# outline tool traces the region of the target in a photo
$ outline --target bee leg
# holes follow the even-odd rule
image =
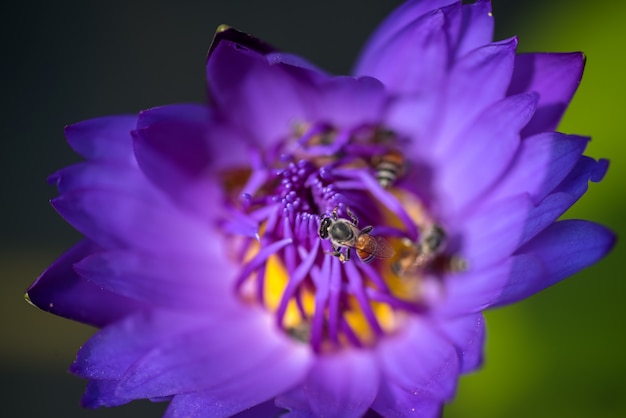
[[[347,213],[350,217],[351,218],[354,225],[357,226],[358,226],[358,218],[348,209],[350,208],[346,208]]]
[[[339,219],[338,218],[338,206],[337,206],[333,209],[332,213],[334,221],[335,220]]]
[[[333,256],[338,257],[342,262],[344,258],[345,258],[343,253],[340,252],[340,248],[338,247],[332,246],[332,250],[334,251],[324,251],[324,253],[329,254]]]
[[[340,254],[339,258],[341,262],[346,262],[350,260],[350,248],[347,248],[345,254],[341,253]]]
[[[372,231],[373,227],[374,226],[368,226],[364,228],[359,232],[362,234],[367,234]]]

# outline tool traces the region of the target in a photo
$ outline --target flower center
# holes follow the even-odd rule
[[[428,287],[439,286],[434,278],[451,263],[442,262],[446,231],[433,220],[424,204],[411,189],[400,187],[408,168],[400,148],[403,144],[393,133],[375,127],[341,130],[322,124],[315,125],[297,124],[293,135],[271,150],[254,155],[249,172],[235,171],[224,174],[224,183],[231,199],[228,206],[233,217],[223,222],[237,261],[242,266],[234,286],[242,300],[263,305],[275,315],[276,325],[297,340],[310,343],[317,352],[347,345],[360,346],[375,344],[382,336],[398,329],[407,315],[423,314],[429,306]]]

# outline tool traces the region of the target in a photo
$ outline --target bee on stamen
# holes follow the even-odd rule
[[[354,248],[360,260],[366,263],[370,263],[376,258],[390,258],[395,255],[395,251],[385,239],[370,234],[373,228],[372,226],[368,226],[362,229],[358,229],[358,219],[348,208],[346,213],[350,216],[351,220],[338,218],[337,212],[339,207],[335,207],[331,216],[322,218],[319,230],[319,236],[323,239],[330,239],[333,251],[327,253],[339,258],[341,262],[346,262],[350,260],[350,250]],[[345,253],[341,252],[341,248],[346,248]]]
[[[444,230],[440,225],[433,223],[426,227],[420,229],[420,238],[418,242],[414,242],[404,239],[405,248],[400,257],[392,266],[392,270],[401,277],[409,275],[432,265],[438,259],[442,257],[446,242],[446,234]]]
[[[406,170],[406,162],[404,156],[399,150],[392,149],[385,153],[385,154],[373,156],[371,161],[372,165],[376,172],[375,174],[377,182],[385,189],[391,187],[399,178],[403,176]]]

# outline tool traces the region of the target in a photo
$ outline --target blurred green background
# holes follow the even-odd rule
[[[46,314],[24,303],[22,292],[48,264],[79,238],[46,203],[56,192],[44,182],[47,175],[78,160],[67,147],[61,130],[66,124],[106,114],[131,113],[161,104],[204,101],[204,58],[215,28],[223,22],[261,37],[283,49],[298,53],[334,73],[347,73],[367,35],[399,1],[367,0],[301,2],[293,1],[170,1],[132,2],[14,2],[4,6],[2,76],[3,106],[1,172],[3,197],[0,241],[1,385],[3,416],[93,417],[160,416],[163,406],[139,402],[118,409],[82,410],[78,404],[85,383],[65,372],[79,346],[94,332],[91,328]],[[626,417],[626,357],[624,351],[626,328],[626,282],[623,278],[624,249],[619,241],[612,254],[599,264],[519,304],[487,313],[488,337],[485,368],[461,379],[457,400],[446,408],[444,417]],[[495,0],[496,39],[520,35],[520,51],[584,51],[588,59],[584,80],[561,126],[561,131],[593,136],[588,155],[611,158],[611,169],[602,184],[596,184],[566,217],[581,217],[603,223],[625,237],[624,205],[626,178],[626,149],[622,129],[626,84],[623,78],[626,4],[606,0],[591,2]]]

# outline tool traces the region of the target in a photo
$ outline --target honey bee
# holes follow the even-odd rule
[[[328,253],[339,258],[341,262],[346,262],[350,260],[350,249],[354,248],[360,260],[366,263],[370,263],[376,258],[390,258],[396,253],[391,246],[385,239],[370,234],[373,228],[372,226],[368,226],[362,229],[358,229],[358,219],[348,208],[347,212],[352,220],[342,219],[337,217],[338,206],[332,211],[332,217],[324,217],[321,221],[319,231],[319,236],[323,239],[329,239],[332,244],[333,251]],[[340,251],[341,247],[346,248],[345,254]]]
[[[395,273],[401,276],[405,276],[408,274],[424,268],[430,265],[441,254],[445,247],[446,238],[446,234],[443,228],[437,224],[433,224],[421,230],[421,236],[418,242],[405,241],[405,249],[399,259],[393,264],[392,268]]]
[[[395,183],[400,177],[404,175],[406,168],[406,163],[403,155],[399,150],[391,149],[386,153],[381,155],[377,155],[372,158],[372,164],[376,172],[376,179],[381,186],[386,189]]]

